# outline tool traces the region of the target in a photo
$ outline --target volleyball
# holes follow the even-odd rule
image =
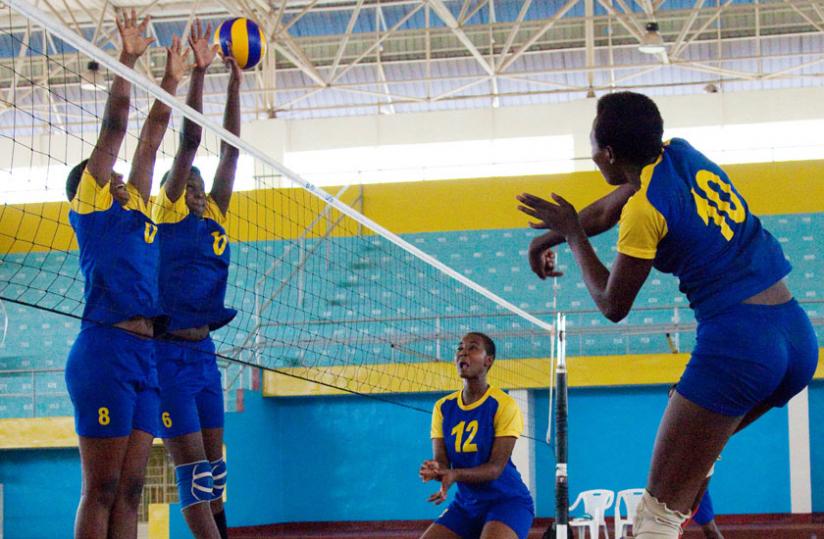
[[[241,69],[253,69],[265,55],[266,49],[266,39],[264,33],[256,23],[249,19],[240,17],[227,20],[220,24],[214,33],[214,42],[219,45],[224,56],[232,55]]]

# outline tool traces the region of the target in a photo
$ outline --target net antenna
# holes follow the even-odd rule
[[[549,371],[549,378],[548,421],[545,441],[548,445],[552,445],[553,416],[554,412],[553,403],[557,362],[557,332],[556,330],[555,337],[550,340],[551,345]],[[555,330],[557,328],[558,307],[557,303],[559,286],[558,283],[558,277],[554,276],[552,282],[552,294],[551,309],[553,317],[556,322]],[[555,262],[555,267],[558,267],[558,254],[556,251]]]

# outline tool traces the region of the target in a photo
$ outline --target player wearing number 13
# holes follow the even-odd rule
[[[441,399],[434,406],[431,429],[433,459],[424,462],[418,472],[424,481],[439,480],[442,488],[428,499],[436,504],[443,502],[452,483],[457,483],[458,491],[454,500],[437,520],[423,535],[422,539],[484,538],[495,539],[526,538],[534,516],[534,506],[529,492],[510,458],[516,442],[523,429],[521,413],[513,398],[487,383],[486,376],[495,358],[495,344],[489,337],[480,333],[470,333],[464,336],[457,350],[455,360],[459,375],[464,379],[464,388]]]
[[[646,492],[639,505],[633,528],[636,539],[676,538],[702,484],[728,438],[773,407],[783,406],[809,383],[817,365],[818,348],[812,325],[782,279],[792,270],[777,240],[767,232],[722,169],[683,140],[662,141],[663,121],[654,102],[644,95],[622,91],[600,98],[591,134],[593,160],[608,183],[620,187],[578,214],[569,202],[553,194],[556,204],[526,193],[518,197],[523,212],[542,221],[531,226],[552,231],[532,241],[529,256],[533,269],[540,277],[555,274],[548,248],[562,237],[568,242],[593,300],[604,315],[616,323],[625,317],[652,267],[677,276],[698,321],[696,345],[659,427]],[[617,257],[609,270],[602,264],[586,237],[611,227],[619,223]]]

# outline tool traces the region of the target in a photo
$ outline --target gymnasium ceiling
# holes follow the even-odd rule
[[[152,15],[151,32],[159,41],[138,68],[160,80],[166,46],[174,33],[186,33],[194,15],[215,23],[232,16],[247,16],[259,22],[269,37],[270,51],[263,63],[246,77],[243,104],[245,119],[272,117],[294,119],[540,104],[592,97],[614,88],[634,89],[657,95],[817,86],[824,84],[824,0],[232,0],[187,1],[143,0],[39,0],[39,7],[113,54],[114,16],[119,9],[133,7]],[[4,7],[0,12],[0,68],[0,97],[8,103],[31,100],[31,107],[69,123],[86,121],[50,100],[46,88],[60,88],[70,99],[85,99],[79,85],[85,59],[66,71],[54,68],[55,62],[72,63],[70,49]],[[207,79],[205,113],[219,117],[222,111],[226,73],[222,66],[214,65]],[[648,21],[658,22],[668,52],[654,56],[637,51]]]

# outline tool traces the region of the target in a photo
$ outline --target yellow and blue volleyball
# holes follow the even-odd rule
[[[260,62],[266,51],[266,41],[264,33],[254,21],[241,17],[224,21],[215,31],[214,42],[219,45],[224,56],[232,55],[241,69],[252,69]]]

